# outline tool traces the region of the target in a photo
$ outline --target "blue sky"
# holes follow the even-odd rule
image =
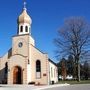
[[[61,26],[62,28],[63,22],[64,24],[64,19],[73,16],[81,16],[85,17],[86,20],[90,22],[90,0],[26,0],[27,4],[27,10],[29,15],[31,16],[32,20],[32,35],[36,42],[36,47],[40,49],[40,50],[48,53],[50,58],[56,61],[55,56],[54,50],[56,49],[56,48],[53,42],[53,39],[57,37],[57,31]],[[11,49],[12,41],[12,36],[17,34],[17,19],[21,12],[23,7],[23,0],[0,0],[0,43],[0,56],[2,56],[7,52],[10,47]]]

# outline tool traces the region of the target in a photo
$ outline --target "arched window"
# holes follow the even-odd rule
[[[25,32],[28,32],[28,26],[25,26]]]
[[[41,64],[40,60],[37,60],[36,63],[36,78],[38,78],[36,79],[41,78]]]
[[[5,74],[9,73],[8,72],[8,63],[6,61],[5,66]]]
[[[20,27],[20,32],[23,32],[23,26]]]
[[[36,72],[41,72],[41,63],[38,59],[36,62]]]

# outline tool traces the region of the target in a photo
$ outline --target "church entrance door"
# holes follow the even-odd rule
[[[13,84],[22,84],[22,70],[19,66],[15,66],[13,72]]]

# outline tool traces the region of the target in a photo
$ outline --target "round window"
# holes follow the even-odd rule
[[[21,47],[23,46],[23,43],[21,42],[19,42],[18,46]]]

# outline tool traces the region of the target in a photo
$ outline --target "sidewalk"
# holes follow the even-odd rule
[[[43,90],[44,89],[57,87],[66,86],[70,84],[53,84],[55,85],[50,85],[40,86],[28,85],[0,85],[0,90]]]
[[[70,84],[65,83],[67,84],[59,84],[49,85],[45,86],[37,87],[38,88],[33,90],[43,90],[44,89],[57,87],[68,86]]]

